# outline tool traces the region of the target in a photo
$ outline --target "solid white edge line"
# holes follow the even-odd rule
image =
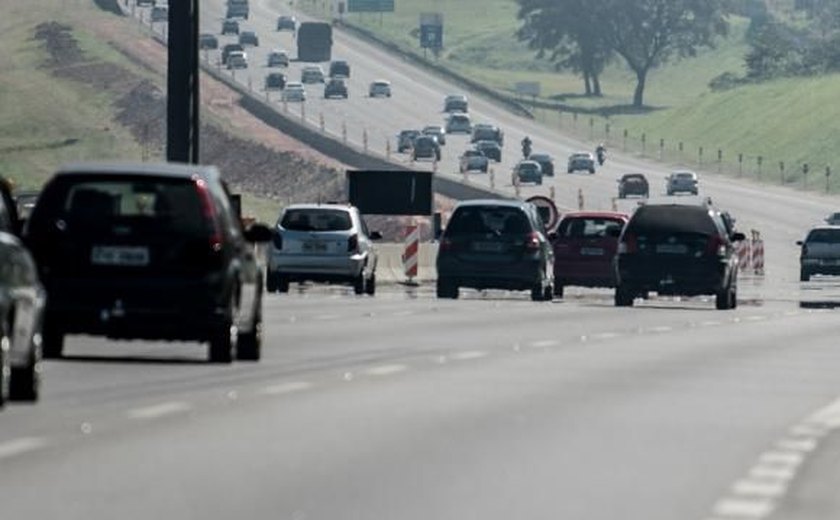
[[[186,412],[191,410],[192,406],[188,403],[180,401],[173,401],[150,406],[132,409],[126,412],[128,418],[136,420],[143,420],[154,419],[174,414]]]
[[[366,371],[366,375],[377,376],[385,376],[403,372],[409,368],[405,365],[397,364],[391,365],[384,365],[371,368]]]
[[[538,340],[530,343],[529,342],[529,346],[533,348],[547,348],[555,346],[560,343],[556,340]]]
[[[0,459],[9,458],[39,449],[47,445],[47,441],[43,438],[37,437],[23,437],[0,443]]]
[[[776,481],[772,482],[750,479],[744,479],[737,482],[732,486],[732,495],[757,497],[768,498],[768,499],[777,498],[785,494],[788,488],[786,481]]]
[[[258,391],[258,394],[263,395],[281,395],[305,390],[310,388],[314,385],[308,382],[298,381],[300,382],[289,382],[266,386]]]
[[[483,351],[466,351],[453,354],[450,357],[450,359],[460,361],[470,360],[482,358],[487,356],[487,353]]]
[[[769,515],[775,508],[773,501],[758,499],[746,499],[726,498],[718,502],[714,508],[713,514],[717,516],[741,518],[763,518]]]

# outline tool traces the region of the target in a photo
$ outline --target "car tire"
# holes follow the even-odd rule
[[[536,180],[536,184],[538,185],[542,185],[543,183],[542,179],[540,178]]]
[[[564,286],[562,282],[556,282],[554,286],[554,296],[558,298],[564,298]]]
[[[436,292],[437,298],[442,299],[458,299],[459,295],[459,289],[457,284],[445,279],[437,279]]]
[[[45,325],[43,330],[42,341],[42,354],[45,359],[57,359],[63,357],[64,338],[64,334],[61,330],[54,326]]]
[[[615,288],[614,302],[616,307],[632,307],[634,302],[634,293],[628,288],[620,285]]]
[[[574,171],[570,169],[568,170],[567,171],[568,174],[572,174],[573,172]]]
[[[252,330],[248,332],[239,334],[236,353],[238,360],[259,361],[261,357],[261,349],[263,336],[262,311],[262,302],[260,298],[257,302]]]
[[[803,269],[800,272],[800,282],[809,282],[810,280],[811,274],[807,270]]]
[[[353,279],[353,287],[355,295],[362,295],[365,293],[367,280],[365,279],[364,272],[363,272]]]
[[[278,275],[269,271],[266,275],[266,291],[269,293],[273,293],[278,291]]]
[[[235,301],[235,296],[232,296],[226,315],[221,323],[214,330],[209,341],[208,358],[211,363],[228,364],[232,362],[237,348],[238,339],[239,335],[235,321],[237,313]]]
[[[732,284],[730,281],[725,287],[716,293],[715,304],[717,310],[728,310],[732,309],[733,291]]]
[[[284,294],[289,292],[290,288],[290,280],[288,276],[284,276],[280,274],[276,274],[276,275],[277,292]]]
[[[595,170],[594,168],[589,170],[589,174],[595,174]]]
[[[366,283],[365,289],[365,293],[370,296],[374,296],[376,291],[376,276],[374,272]]]

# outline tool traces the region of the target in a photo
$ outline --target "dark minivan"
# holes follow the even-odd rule
[[[546,233],[544,224],[535,206],[526,202],[503,200],[475,200],[458,204],[441,238],[437,261],[437,297],[442,298],[458,298],[460,287],[480,289],[530,290],[533,301],[550,301],[553,297],[554,271],[554,254]]]
[[[730,232],[722,214],[706,204],[688,205],[689,204],[645,204],[636,210],[621,234],[616,262],[618,284],[615,291],[615,306],[632,306],[635,298],[650,291],[663,295],[679,295],[684,296],[715,295],[717,310],[734,309],[737,305],[738,256],[735,251],[734,242],[746,239],[742,233]]]
[[[259,359],[261,347],[262,271],[256,260],[254,243],[270,241],[271,229],[258,223],[243,231],[237,208],[214,167],[168,164],[88,164],[63,168],[45,186],[23,233],[36,261],[48,296],[43,332],[43,350],[45,357],[61,357],[65,334],[87,334],[122,339],[176,340],[209,342],[209,361],[229,363],[236,353],[240,359]]]

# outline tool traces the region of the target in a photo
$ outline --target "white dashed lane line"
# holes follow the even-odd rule
[[[530,342],[529,346],[533,348],[548,348],[553,347],[559,345],[559,341],[555,340],[549,340],[541,340]]]
[[[487,352],[481,351],[466,351],[450,355],[450,359],[458,361],[462,361],[471,360],[482,358],[487,356]]]
[[[313,385],[308,382],[299,381],[297,382],[288,382],[267,386],[259,390],[257,393],[261,395],[272,395],[272,396],[288,394],[305,390],[310,389]]]
[[[371,368],[366,371],[366,374],[372,376],[384,376],[391,375],[403,372],[409,369],[406,365],[396,364],[392,365],[384,365]]]
[[[20,455],[25,453],[34,451],[47,445],[47,441],[45,439],[38,437],[23,437],[0,443],[0,460]]]
[[[764,518],[774,510],[774,505],[771,500],[751,499],[725,499],[717,503],[714,509],[714,514],[720,517],[726,518],[753,519]]]
[[[127,415],[129,419],[140,420],[147,420],[154,419],[186,412],[192,410],[192,406],[188,403],[180,401],[173,401],[127,411]]]

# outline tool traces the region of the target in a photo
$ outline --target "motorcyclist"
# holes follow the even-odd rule
[[[600,143],[597,147],[596,149],[596,153],[599,164],[602,165],[604,164],[606,157],[606,151],[607,151],[606,147],[604,143]]]
[[[523,156],[526,160],[530,156],[532,148],[532,142],[529,136],[525,136],[521,142],[522,148]]]

